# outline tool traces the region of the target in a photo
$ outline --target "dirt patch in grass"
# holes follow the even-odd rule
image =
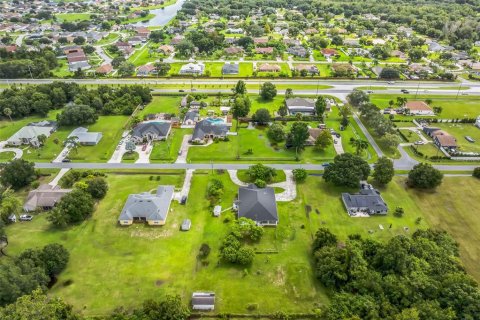
[[[158,288],[159,287],[163,285],[165,281],[163,280],[159,280],[161,279],[157,280],[156,279],[155,284]]]

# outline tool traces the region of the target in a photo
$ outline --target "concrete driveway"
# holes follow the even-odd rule
[[[20,159],[23,155],[23,150],[19,148],[15,148],[5,147],[7,142],[5,141],[1,142],[0,143],[0,152],[14,152],[15,154],[13,158],[14,159]]]

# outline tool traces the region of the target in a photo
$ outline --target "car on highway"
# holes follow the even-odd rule
[[[323,167],[327,167],[330,166],[330,163],[323,163],[322,165]]]
[[[388,81],[387,84],[391,85],[395,84],[395,81]]]
[[[185,90],[181,89],[180,88],[179,92],[185,92]]]
[[[374,92],[372,90],[368,90],[367,92],[368,94],[372,94]]]
[[[33,216],[25,214],[21,215],[20,216],[20,221],[31,221],[33,218]]]
[[[409,94],[409,92],[410,91],[406,90],[401,91],[405,94]]]

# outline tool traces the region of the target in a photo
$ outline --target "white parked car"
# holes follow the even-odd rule
[[[25,214],[21,215],[20,216],[20,221],[31,221],[33,218],[33,216]]]

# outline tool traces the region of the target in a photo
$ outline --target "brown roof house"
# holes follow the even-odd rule
[[[158,52],[161,52],[167,55],[172,53],[176,50],[175,49],[172,45],[162,45],[158,48]]]
[[[318,137],[321,133],[321,132],[325,130],[318,128],[309,128],[308,133],[309,131],[309,136],[306,141],[306,145],[312,146],[316,144],[315,143]]]
[[[45,185],[40,185],[37,189],[30,191],[24,204],[23,208],[26,212],[33,211],[40,209],[45,210],[50,210],[60,201],[63,196],[72,191],[72,189],[61,189],[59,186],[53,187],[51,185],[43,184]]]
[[[255,48],[255,52],[258,54],[272,54],[274,49],[273,47],[258,47],[260,48]]]
[[[280,66],[275,64],[270,64],[266,63],[264,64],[263,64],[258,67],[258,71],[261,72],[279,72],[281,71],[281,67]]]
[[[102,65],[96,69],[96,73],[105,75],[111,73],[113,70],[113,68],[111,64],[104,64]]]
[[[435,127],[424,127],[423,130],[426,134],[432,138],[434,142],[437,147],[441,147],[447,149],[453,149],[457,148],[457,142],[456,138],[445,131]]]
[[[405,109],[407,109],[411,115],[418,115],[433,116],[435,115],[433,111],[428,104],[422,101],[408,101],[405,105]]]

